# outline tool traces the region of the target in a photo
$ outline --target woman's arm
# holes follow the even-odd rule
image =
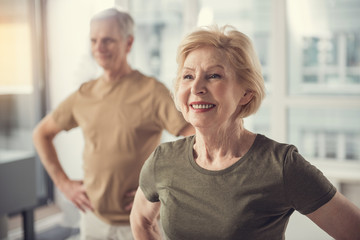
[[[133,235],[135,240],[137,239],[142,240],[157,240],[161,239],[160,229],[159,228],[157,218],[159,214],[160,208],[160,202],[153,203],[147,200],[145,196],[140,187],[139,187],[136,192],[134,201],[130,216],[130,222]]]
[[[360,240],[360,209],[344,197],[341,193],[337,192],[333,198],[327,203],[312,213],[305,215],[309,218],[330,235],[336,239],[343,239]]]

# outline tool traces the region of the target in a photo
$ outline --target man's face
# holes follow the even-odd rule
[[[107,19],[95,20],[91,23],[90,30],[91,48],[92,54],[96,61],[104,70],[111,71],[117,71],[123,67],[127,60],[127,55],[131,48],[133,37],[125,37],[120,31],[118,24],[114,18],[109,18]]]

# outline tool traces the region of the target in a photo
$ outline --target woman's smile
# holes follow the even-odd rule
[[[192,102],[191,104],[190,102],[190,107],[196,112],[205,112],[210,111],[217,106],[214,104],[209,103],[205,102]]]

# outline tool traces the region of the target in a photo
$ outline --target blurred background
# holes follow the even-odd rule
[[[322,171],[344,195],[360,207],[360,0],[354,0],[202,0],[0,0],[0,239],[65,239],[76,238],[78,231],[78,212],[54,186],[42,167],[33,146],[31,136],[33,128],[44,115],[49,112],[82,83],[98,76],[101,72],[91,57],[89,37],[89,21],[92,15],[103,9],[114,6],[131,12],[136,24],[135,41],[129,60],[132,67],[157,78],[171,89],[176,70],[176,49],[182,37],[197,26],[215,23],[219,25],[229,24],[248,35],[253,41],[261,61],[267,92],[267,96],[259,112],[245,121],[245,126],[252,131],[264,134],[278,141],[294,144],[305,157]],[[76,129],[66,133],[62,133],[54,140],[64,169],[71,178],[82,179],[81,160],[83,142],[80,130]],[[305,217],[296,212],[291,219],[286,234],[287,239],[331,239]],[[163,141],[174,140],[166,131],[163,136]],[[49,231],[53,237],[47,238]]]

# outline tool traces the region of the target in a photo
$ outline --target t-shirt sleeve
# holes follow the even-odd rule
[[[52,113],[52,115],[55,121],[58,125],[58,126],[67,131],[78,126],[78,123],[77,123],[73,114],[73,108],[77,93],[78,92],[74,92],[63,101],[58,106]]]
[[[294,146],[290,146],[285,158],[284,165],[284,183],[285,189],[288,199],[296,210],[303,214],[308,214],[316,210],[332,199],[336,192],[336,189],[318,168],[312,165],[302,157]]]
[[[162,83],[158,82],[155,88],[156,93],[154,97],[155,97],[154,103],[156,107],[156,111],[157,117],[160,121],[162,126],[170,133],[176,136],[179,136],[181,130],[189,124],[189,123],[185,121],[182,114],[176,107],[170,92]]]
[[[141,170],[140,174],[139,185],[145,196],[150,202],[158,202],[159,200],[159,196],[157,192],[155,178],[155,159],[156,149],[149,157],[145,162]]]

